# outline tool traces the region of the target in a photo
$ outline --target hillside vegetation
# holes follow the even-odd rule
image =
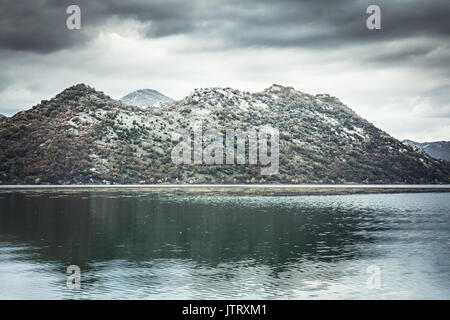
[[[65,90],[49,101],[43,101],[29,110],[17,114],[0,123],[0,184],[113,184],[214,183],[218,184],[247,183],[450,183],[450,171],[448,163],[434,159],[393,138],[356,114],[336,98],[326,95],[309,95],[290,88],[274,85],[261,92],[251,93],[228,88],[197,89],[184,99],[156,108],[146,108],[127,105],[83,84],[79,84]],[[280,131],[280,162],[279,175],[261,176],[258,165],[174,165],[169,154],[178,141],[172,141],[171,133],[181,128],[189,129],[194,122],[202,123],[204,129],[215,128],[219,130],[258,127],[268,124]]]

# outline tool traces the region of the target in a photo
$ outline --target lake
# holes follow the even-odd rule
[[[450,299],[450,192],[420,193],[287,196],[228,195],[151,192],[131,190],[13,190],[0,192],[0,299],[299,299]],[[80,288],[67,287],[67,267],[71,265],[79,266],[81,274]]]

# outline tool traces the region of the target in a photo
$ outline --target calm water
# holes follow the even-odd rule
[[[450,193],[394,194],[330,196],[279,196],[275,197],[237,196],[178,196],[122,190],[105,192],[87,191],[69,192],[31,191],[0,192],[0,298],[50,299],[294,299],[328,298],[411,299],[450,299]],[[66,285],[66,267],[77,264],[81,270],[81,290],[68,289]],[[372,288],[367,271],[368,266],[380,271],[379,277],[372,273],[372,279],[379,279],[380,289]]]

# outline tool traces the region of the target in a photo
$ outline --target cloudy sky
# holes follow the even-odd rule
[[[135,89],[152,88],[178,100],[198,87],[226,86],[253,92],[260,91],[274,83],[292,86],[298,90],[312,94],[327,93],[336,96],[359,114],[398,139],[410,138],[419,141],[450,140],[450,0],[276,0],[81,0],[0,0],[0,112],[9,116],[26,109],[76,83],[87,83],[117,99]],[[66,26],[66,7],[75,3],[81,7],[81,30],[68,30]],[[368,30],[366,26],[366,9],[371,3],[381,7],[381,30]]]

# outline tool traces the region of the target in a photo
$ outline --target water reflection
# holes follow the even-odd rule
[[[385,276],[396,278],[400,272],[407,280],[409,274],[400,268],[411,262],[408,258],[391,261],[393,251],[402,257],[407,249],[409,258],[419,256],[417,264],[424,264],[420,255],[433,248],[433,258],[427,264],[433,276],[433,284],[427,278],[422,286],[431,286],[436,294],[448,294],[449,276],[449,198],[447,194],[420,194],[282,197],[172,196],[119,191],[103,192],[54,193],[50,192],[16,192],[2,194],[0,200],[0,272],[0,297],[85,298],[248,298],[376,297],[375,293],[366,291],[364,267],[376,260],[380,263],[387,263],[394,272]],[[72,263],[81,267],[83,288],[78,293],[65,289],[65,268]],[[393,288],[384,288],[384,297],[409,296],[410,284],[399,283]],[[9,278],[16,270],[24,276]],[[20,292],[23,287],[32,287],[26,292]],[[35,281],[36,287],[30,286],[28,281]],[[438,274],[440,285],[434,284]]]

